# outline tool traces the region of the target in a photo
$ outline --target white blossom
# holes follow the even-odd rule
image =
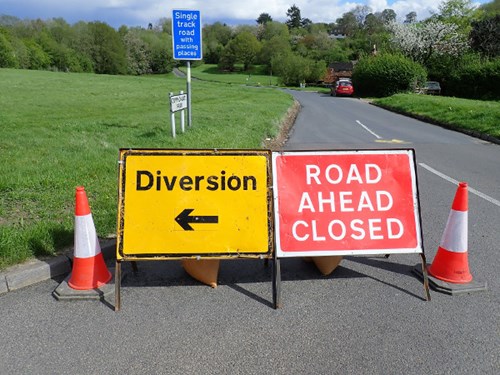
[[[430,57],[435,56],[450,55],[455,57],[460,55],[466,51],[468,47],[468,43],[466,37],[462,34],[458,32],[458,27],[456,24],[444,23],[438,20],[430,20],[430,21],[412,24],[400,24],[396,22],[392,22],[389,26],[392,33],[391,42],[405,55],[420,63],[425,63]]]

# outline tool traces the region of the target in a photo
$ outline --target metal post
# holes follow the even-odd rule
[[[192,125],[192,120],[191,101],[191,68],[190,61],[187,61],[187,89],[188,105],[187,110],[188,108],[188,126],[191,127]]]
[[[274,309],[278,309],[281,308],[281,279],[280,262],[279,258],[277,258],[276,254],[274,254],[273,265],[272,283],[273,305]]]
[[[117,260],[115,266],[115,312],[119,311],[121,307],[120,289],[121,283],[121,262]]]
[[[176,136],[175,118],[175,112],[174,112],[171,107],[171,121],[172,135],[174,139]],[[170,102],[171,104],[171,98],[173,95],[173,93],[171,91],[169,94]]]
[[[426,258],[424,252],[422,252],[421,255],[422,268],[423,282],[425,297],[426,301],[430,301],[431,299],[429,288],[428,274],[427,267]]]
[[[183,110],[181,110],[181,128],[183,134],[185,131],[185,111]],[[185,93],[182,91],[180,91],[181,96],[183,94]]]

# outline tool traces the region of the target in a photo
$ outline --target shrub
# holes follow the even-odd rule
[[[326,65],[324,61],[320,61],[316,62],[308,58],[297,55],[291,52],[288,52],[283,54],[279,54],[273,57],[271,63],[274,68],[275,74],[279,76],[279,83],[288,86],[298,86],[302,83],[306,82],[310,83],[314,83],[320,80],[326,69]]]
[[[464,98],[485,99],[500,99],[500,87],[498,83],[500,82],[500,58],[483,61],[468,61],[463,63],[459,69],[453,69],[446,79],[446,94],[450,96],[455,96]]]
[[[426,80],[426,71],[422,66],[401,55],[382,54],[384,55],[363,57],[355,66],[352,79],[357,94],[361,96],[369,96],[380,97],[389,96],[401,92],[413,91],[416,85],[420,84]]]

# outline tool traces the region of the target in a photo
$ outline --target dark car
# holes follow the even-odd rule
[[[354,92],[354,89],[352,83],[348,81],[340,81],[336,84],[335,88],[331,91],[333,96],[333,92],[336,96],[352,96]]]
[[[440,95],[441,92],[441,88],[439,82],[435,81],[429,81],[425,83],[424,92],[425,93],[431,95]]]

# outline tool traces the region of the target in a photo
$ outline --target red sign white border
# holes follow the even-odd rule
[[[420,206],[419,202],[415,158],[415,154],[413,149],[404,149],[382,150],[372,149],[374,150],[351,150],[329,151],[294,151],[272,152],[273,182],[274,217],[275,231],[275,247],[277,258],[294,257],[331,256],[358,255],[395,254],[411,253],[424,254],[423,246],[420,215]],[[408,166],[411,178],[414,217],[417,243],[415,247],[380,249],[359,249],[361,250],[344,249],[328,251],[311,248],[306,251],[284,251],[281,246],[280,221],[280,213],[278,181],[277,159],[282,156],[324,156],[347,155],[360,155],[403,154],[408,155],[409,164]]]

